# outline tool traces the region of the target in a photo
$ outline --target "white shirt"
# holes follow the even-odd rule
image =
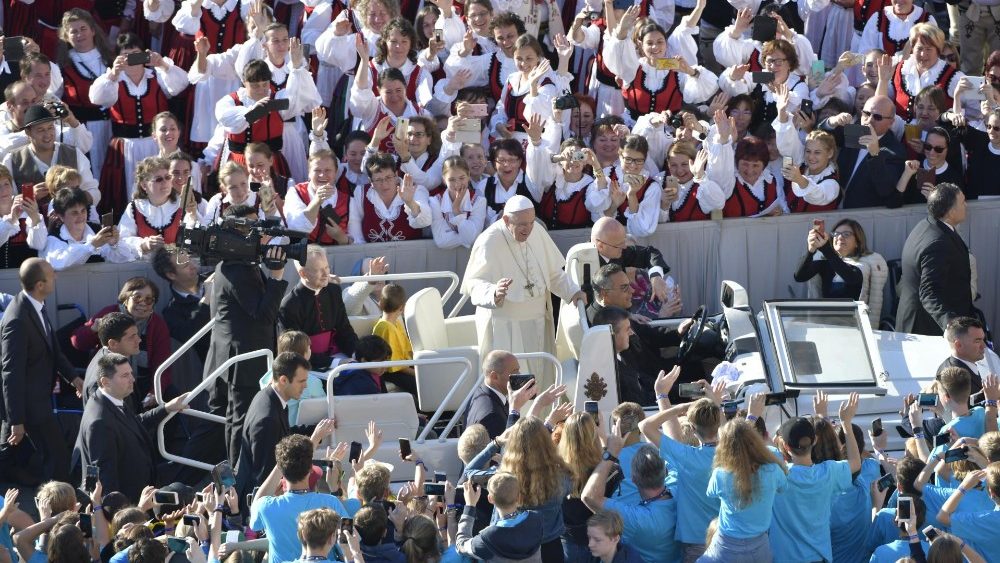
[[[500,392],[489,385],[485,383],[485,386],[500,398],[501,402],[505,405],[507,405],[508,399],[506,394]]]
[[[102,388],[98,391],[109,400],[113,404],[120,409],[124,409],[124,401],[120,399],[114,397],[103,389]]]
[[[49,327],[48,322],[43,313],[42,310],[44,306],[44,303],[37,300],[27,292],[24,292],[25,295],[34,307],[43,327]]]

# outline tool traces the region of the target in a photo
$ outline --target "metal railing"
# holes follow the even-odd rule
[[[467,358],[455,357],[431,358],[409,360],[374,362],[360,362],[341,364],[328,372],[327,389],[328,418],[335,419],[335,405],[333,387],[336,376],[341,372],[347,369],[362,369],[388,367],[405,367],[412,366],[458,364],[463,365],[463,370],[458,379],[449,390],[417,439],[417,444],[423,444],[429,432],[443,415],[445,405],[449,403],[459,387],[475,374],[472,364]],[[475,387],[473,386],[462,402],[442,435],[446,437],[457,422],[459,415],[467,406]],[[447,439],[442,437],[439,441],[443,442]]]
[[[206,334],[213,328],[218,321],[218,317],[213,317],[205,325],[183,344],[158,367],[154,374],[154,383],[153,387],[157,403],[162,404],[165,402],[162,395],[161,381],[163,373],[186,353]]]
[[[167,452],[165,445],[164,427],[177,413],[219,423],[226,423],[225,417],[189,408],[175,413],[170,413],[157,425],[157,440],[158,448],[162,457],[167,460],[209,471],[213,469],[214,465],[183,457]],[[228,371],[231,366],[238,362],[263,356],[267,358],[267,366],[270,371],[273,360],[273,352],[269,349],[263,349],[234,356],[230,358],[205,378],[192,390],[188,393],[184,401],[184,405],[190,405],[193,398],[214,384],[216,379]],[[156,383],[159,384],[159,377],[162,372],[157,372],[156,377]],[[198,340],[194,337],[185,344],[190,344]],[[208,325],[214,324],[211,321]]]
[[[560,362],[554,355],[544,352],[526,352],[524,353],[515,353],[514,356],[520,360],[523,359],[525,360],[538,359],[550,362],[555,366],[556,374],[555,383],[557,386],[563,384],[563,368]],[[539,388],[538,392],[544,391]]]
[[[445,271],[435,271],[433,272],[399,273],[374,275],[342,276],[339,278],[342,285],[346,283],[388,281],[403,281],[429,279],[448,279],[452,281],[441,297],[442,304],[446,303],[455,293],[460,283],[460,278],[455,272]],[[454,317],[467,300],[468,296],[462,296],[448,316],[448,318]]]

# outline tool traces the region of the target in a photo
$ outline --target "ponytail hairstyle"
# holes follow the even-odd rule
[[[426,563],[431,560],[436,560],[442,555],[439,549],[437,525],[428,516],[421,514],[416,514],[405,521],[401,534],[403,539],[400,549],[406,557],[408,563]]]

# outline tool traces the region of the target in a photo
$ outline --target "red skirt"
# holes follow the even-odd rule
[[[101,199],[98,205],[98,214],[114,213],[115,224],[117,224],[128,202],[127,193],[127,184],[125,176],[125,155],[123,138],[112,137],[101,171],[99,190],[101,194]]]

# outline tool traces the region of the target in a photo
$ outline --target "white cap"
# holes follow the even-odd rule
[[[530,199],[522,195],[515,195],[508,199],[504,206],[504,214],[507,215],[514,213],[531,209],[534,209],[534,204]]]

